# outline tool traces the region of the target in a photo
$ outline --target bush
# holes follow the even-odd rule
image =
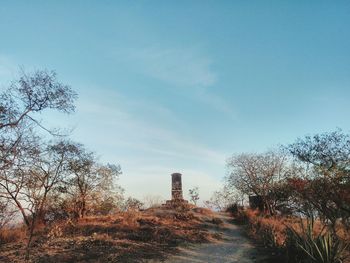
[[[234,215],[236,215],[241,208],[241,207],[238,206],[237,203],[233,203],[235,204],[231,204],[226,207],[225,211],[230,213]]]
[[[287,228],[287,233],[286,246],[288,258],[288,262],[320,263],[339,263],[343,262],[344,257],[344,253],[346,249],[346,245],[345,245],[328,231],[314,235],[314,224],[313,220],[308,220],[306,228],[301,223],[302,233],[297,232],[294,228],[290,227]]]
[[[26,232],[25,228],[21,227],[16,227],[18,228],[2,228],[0,231],[0,245],[8,243],[16,242],[22,240],[24,240],[26,236]]]
[[[130,197],[126,200],[125,201],[123,207],[125,211],[134,210],[141,210],[144,206],[144,204],[142,202],[135,198]]]

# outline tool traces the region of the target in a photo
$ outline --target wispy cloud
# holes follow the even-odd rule
[[[195,49],[187,48],[173,48],[151,47],[145,48],[132,48],[124,50],[123,54],[132,65],[133,69],[147,76],[165,83],[171,88],[176,88],[178,92],[186,94],[193,99],[202,103],[219,112],[226,114],[231,118],[235,118],[236,114],[231,104],[219,95],[218,96],[219,89],[216,87],[218,79],[218,75],[213,68],[213,62],[210,57],[202,53]]]
[[[84,115],[88,115],[94,119],[94,130],[100,129],[99,134],[103,132],[105,136],[98,139],[105,140],[107,144],[116,143],[132,149],[159,155],[178,158],[186,158],[215,163],[220,165],[224,163],[225,155],[198,143],[192,142],[194,140],[186,139],[186,135],[181,132],[181,125],[185,125],[167,110],[157,106],[151,107],[148,102],[147,107],[151,108],[153,114],[159,114],[167,119],[172,118],[171,123],[178,123],[177,129],[168,129],[160,125],[163,121],[158,123],[143,119],[145,116],[140,116],[136,113],[132,113],[126,109],[119,108],[115,105],[109,105],[106,103],[102,104],[86,99],[79,102],[78,110]],[[139,110],[146,110],[142,104],[138,103],[137,105],[131,104],[133,108],[138,107]],[[115,138],[111,141],[111,136],[118,134]]]
[[[227,100],[224,99],[211,91],[207,89],[202,89],[197,92],[197,99],[208,105],[214,109],[220,112],[224,113],[232,119],[234,119],[237,117],[237,113],[235,109],[233,108],[232,104],[228,103]]]
[[[94,144],[102,149],[95,148],[99,153],[103,153],[103,160],[110,162],[119,162],[122,166],[124,173],[120,183],[125,187],[128,194],[141,198],[145,195],[153,193],[169,198],[170,173],[178,171],[184,173],[185,192],[187,193],[189,187],[199,186],[203,200],[209,198],[213,190],[220,185],[221,174],[217,174],[224,166],[226,154],[190,139],[183,133],[184,129],[166,129],[161,121],[144,120],[142,116],[132,112],[124,105],[109,104],[106,100],[100,103],[97,95],[93,100],[85,97],[81,98],[77,111],[77,119],[83,119],[87,116],[93,120],[93,126],[85,122],[77,126],[76,136],[83,140],[94,137]],[[157,106],[153,107],[146,103],[154,115],[158,110],[161,117],[164,113],[166,117],[177,118],[168,111]],[[132,104],[128,107],[138,107],[135,112],[143,108],[142,104]],[[119,95],[111,95],[107,96],[112,100],[120,99]]]
[[[168,49],[156,48],[135,49],[129,51],[129,56],[144,73],[156,79],[161,80],[173,85],[184,87],[208,87],[213,85],[216,81],[217,77],[215,72],[211,68],[212,63],[210,59],[191,50],[187,49]]]

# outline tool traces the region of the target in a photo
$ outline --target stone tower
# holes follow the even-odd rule
[[[181,175],[182,177],[181,173],[174,173],[171,175],[172,179],[172,200],[183,200],[182,184]]]
[[[185,207],[188,206],[188,201],[183,199],[182,182],[182,177],[181,173],[175,173],[171,174],[172,179],[171,182],[171,200],[167,200],[166,202],[167,203],[163,205],[166,207],[171,208]]]

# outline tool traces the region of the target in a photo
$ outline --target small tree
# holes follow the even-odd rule
[[[205,202],[208,207],[216,210],[223,211],[227,209],[229,207],[236,204],[239,205],[243,203],[243,194],[241,193],[236,189],[234,189],[225,185],[223,188],[214,192],[209,200]]]
[[[124,189],[117,184],[117,181],[122,173],[121,167],[119,165],[109,164],[104,165],[102,164],[97,164],[96,168],[97,174],[98,182],[97,186],[93,192],[92,197],[93,197],[94,211],[97,213],[107,214],[114,209],[120,209],[122,205]]]
[[[125,211],[132,210],[141,210],[144,206],[144,205],[141,201],[137,199],[132,197],[129,197],[125,200],[124,205],[124,209]]]
[[[288,165],[286,157],[282,153],[270,151],[262,154],[242,154],[231,157],[227,162],[227,166],[229,170],[229,174],[226,178],[226,183],[229,188],[235,188],[245,195],[254,195],[262,201],[264,210],[272,214],[276,213],[277,196],[274,192],[275,186],[283,179],[289,176],[292,171]]]
[[[197,205],[198,200],[200,199],[199,196],[199,188],[197,187],[193,187],[195,188],[189,189],[189,191],[190,201],[195,205]]]
[[[45,218],[45,212],[47,209],[47,201],[51,193],[55,191],[58,187],[63,185],[64,180],[69,176],[69,161],[72,155],[76,154],[77,149],[74,145],[66,141],[61,141],[55,144],[49,145],[39,152],[32,165],[29,166],[26,170],[22,170],[24,181],[23,189],[21,194],[27,204],[25,220],[31,223],[27,225],[29,232],[29,240],[27,246],[27,258],[28,256],[29,250],[35,227],[38,221],[44,222]]]
[[[147,208],[159,207],[164,202],[164,198],[162,196],[156,195],[147,195],[143,197],[143,199],[144,207]]]
[[[108,213],[116,204],[123,190],[118,186],[115,183],[121,173],[121,168],[118,166],[109,164],[105,165],[102,165],[97,162],[97,159],[92,152],[88,152],[81,144],[77,144],[76,146],[78,150],[76,155],[69,161],[69,168],[72,174],[66,185],[66,192],[70,195],[74,213],[76,217],[83,218],[89,212],[93,212],[93,210],[97,213]]]

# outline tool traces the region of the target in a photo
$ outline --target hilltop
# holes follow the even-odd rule
[[[71,221],[58,223],[40,228],[33,242],[30,258],[30,262],[148,262],[157,262],[166,260],[174,255],[181,257],[184,248],[192,244],[215,243],[223,241],[225,230],[225,223],[222,215],[207,209],[194,207],[183,210],[170,209],[159,207],[140,211],[121,212],[112,215],[87,217],[75,222]],[[0,261],[7,262],[24,262],[25,243],[20,241],[2,245],[0,255]],[[13,235],[21,235],[21,229],[15,229],[10,233]],[[180,262],[177,258],[174,262]]]

